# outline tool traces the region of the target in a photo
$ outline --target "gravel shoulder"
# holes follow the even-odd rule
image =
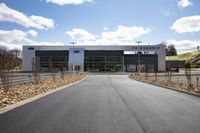
[[[37,83],[31,82],[19,85],[12,86],[9,90],[10,91],[6,92],[2,89],[0,89],[0,109],[22,101],[33,97],[47,92],[55,89],[61,86],[67,85],[75,82],[80,80],[84,78],[86,76],[83,74],[68,74],[63,77],[57,76],[56,75],[55,79],[49,78],[51,79],[41,80]]]

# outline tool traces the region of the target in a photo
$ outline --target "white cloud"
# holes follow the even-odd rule
[[[11,43],[1,42],[0,40],[0,48],[7,49],[8,50],[17,49],[21,51],[22,51],[22,49],[23,45],[27,45],[42,46],[63,46],[66,44],[59,42],[44,42],[46,41],[40,42],[33,41],[30,43],[19,42],[17,43]]]
[[[34,37],[35,37],[39,34],[37,32],[33,30],[30,30],[26,33]]]
[[[65,44],[60,42],[46,42],[46,41],[42,41],[42,42],[36,42],[36,41],[32,42],[31,44],[28,44],[28,45],[37,45],[37,46],[64,46]],[[26,45],[27,45],[27,44]]]
[[[149,33],[150,31],[151,33],[151,29],[142,27],[134,27],[118,26],[118,27],[115,31],[105,32],[104,32],[93,40],[87,38],[89,38],[90,37],[75,36],[73,35],[75,34],[68,34],[71,38],[73,40],[79,40],[76,45],[88,45],[92,46],[97,45],[128,45],[133,44],[131,45],[135,44],[130,42],[134,42],[134,40],[141,36]],[[196,41],[190,40],[183,40],[179,41],[175,40],[167,40],[166,43],[169,44],[174,44],[179,54],[196,50],[197,46],[197,45]],[[75,31],[82,31],[82,30],[89,34],[89,36],[93,35],[92,34],[82,29],[77,30]],[[148,45],[146,44],[142,43],[145,45]],[[80,38],[82,39],[79,39]],[[84,39],[85,38],[87,39]]]
[[[194,51],[196,50],[198,45],[200,44],[196,43],[200,41],[187,40],[183,40],[179,41],[175,40],[170,40],[166,41],[167,44],[170,45],[168,44],[173,44],[177,50],[178,54],[189,52]]]
[[[130,45],[130,41],[132,41],[138,37],[145,34],[149,33],[151,30],[147,28],[139,27],[135,27],[117,26],[119,27],[115,30],[117,31],[108,32],[104,32],[100,35],[98,36],[94,35],[83,29],[73,29],[70,31],[66,32],[67,35],[71,37],[72,40],[77,41],[77,45]],[[7,48],[8,49],[13,49],[18,48],[16,49],[22,50],[22,46],[25,45],[48,45],[52,46],[65,45],[65,44],[58,42],[53,43],[51,42],[39,42],[29,39],[29,36],[37,36],[37,32],[33,30],[25,31],[27,32],[13,29],[15,30],[8,31],[0,30],[0,47],[2,46]]]
[[[5,48],[9,50],[13,49],[17,49],[22,50],[22,46],[25,45],[44,45],[53,46],[64,45],[63,43],[55,42],[56,43],[48,42],[37,42],[32,40],[28,38],[30,34],[30,36],[36,36],[37,34],[37,32],[33,30],[30,30],[26,32],[14,29],[14,30],[7,31],[3,30],[0,30],[0,48]]]
[[[22,51],[22,46],[20,45],[8,43],[2,42],[4,43],[0,42],[0,49],[9,50],[17,49],[21,51]]]
[[[141,36],[149,33],[150,31],[151,33],[151,29],[142,27],[135,27],[117,26],[119,27],[115,30],[117,31],[111,31],[105,32],[105,31],[98,36],[90,33],[83,29],[78,29],[66,32],[72,40],[77,41],[77,45],[130,45],[130,42],[135,40],[137,38]]]
[[[79,29],[75,28],[75,29],[70,30],[72,31],[67,31],[66,34],[70,36],[73,41],[84,41],[93,40],[97,38],[92,34],[83,29]]]
[[[178,3],[178,7],[181,8],[185,8],[194,4],[191,2],[189,1],[191,0],[180,0]]]
[[[92,2],[94,0],[46,0],[47,3],[52,3],[60,5],[60,6],[70,4],[78,5],[81,4],[88,2]]]
[[[19,30],[14,30],[8,31],[0,30],[0,40],[1,42],[12,43],[14,41],[19,41],[26,40],[27,33]]]
[[[17,49],[22,50],[22,44],[30,44],[34,42],[34,41],[31,40],[27,38],[29,34],[27,33],[29,32],[25,32],[18,30],[14,30],[16,29],[9,31],[0,30],[0,48],[4,48],[9,50],[13,49]]]
[[[43,29],[54,28],[54,20],[47,18],[46,18],[39,16],[37,16],[33,15],[29,17],[32,21],[35,25],[36,23],[36,28]]]
[[[13,22],[24,26],[28,28],[31,27],[33,27],[39,29],[45,29],[54,28],[54,20],[47,18],[45,18],[41,16],[37,16],[33,15],[31,16],[27,16],[21,12],[10,8],[6,5],[4,3],[0,3],[0,23],[2,20],[2,22],[4,21]]]
[[[117,30],[116,31],[108,32],[104,32],[101,34],[101,38],[104,39],[109,40],[113,40],[128,41],[135,40],[133,39],[140,37],[138,36],[144,35],[152,31],[150,30],[152,29],[141,27],[135,27],[137,26],[132,27],[120,26],[122,25],[118,26]]]
[[[177,20],[176,21],[172,26],[171,29],[174,30],[179,33],[195,32],[199,32],[200,30],[200,16],[198,15],[194,16],[183,17]]]

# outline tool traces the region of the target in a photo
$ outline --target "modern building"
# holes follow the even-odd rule
[[[40,71],[51,71],[52,69],[57,71],[62,68],[62,69],[71,71],[75,70],[78,71],[103,72],[108,71],[112,72],[121,71],[126,71],[135,72],[139,71],[143,72],[148,71],[148,72],[161,71],[166,71],[165,57],[166,59],[165,45],[160,44],[158,45],[132,45],[126,46],[128,45],[114,46],[77,46],[73,47],[72,45],[66,46],[23,46],[23,62],[22,71],[33,71],[36,67],[35,67],[37,63],[37,67]]]

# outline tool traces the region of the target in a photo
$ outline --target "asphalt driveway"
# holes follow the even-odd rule
[[[17,108],[1,115],[0,116],[0,133],[141,133],[161,133],[165,132],[184,133],[195,133],[200,132],[200,98],[195,96],[185,94],[155,86],[142,83],[129,79],[127,75],[89,75],[87,79],[73,86],[49,95],[45,97]]]

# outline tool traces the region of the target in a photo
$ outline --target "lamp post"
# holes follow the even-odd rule
[[[76,42],[72,41],[74,42],[69,43],[73,45],[73,49],[72,52],[73,50],[72,59],[72,70],[74,73],[74,44],[76,44]]]
[[[138,45],[138,72],[140,75],[140,55],[139,44],[143,42],[141,41],[136,41],[136,42]]]

